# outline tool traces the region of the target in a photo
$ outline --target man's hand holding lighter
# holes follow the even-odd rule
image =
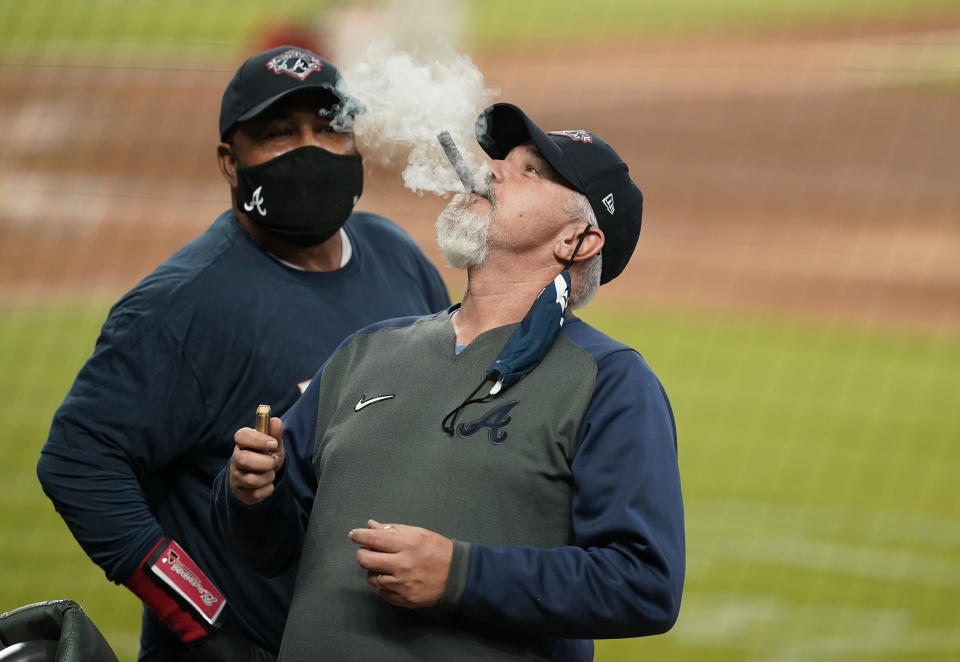
[[[282,439],[282,420],[275,417],[269,419],[269,434],[247,427],[239,429],[234,435],[235,447],[232,455],[229,473],[230,487],[234,496],[244,504],[251,505],[261,502],[274,492],[274,482],[285,461],[285,454]]]

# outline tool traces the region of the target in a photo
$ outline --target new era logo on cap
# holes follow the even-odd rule
[[[322,60],[311,52],[302,49],[292,48],[271,58],[266,64],[267,68],[277,74],[285,74],[295,77],[302,81],[313,72],[320,71],[323,66]]]
[[[615,213],[614,197],[612,192],[603,197],[602,201],[607,210],[611,215]]]

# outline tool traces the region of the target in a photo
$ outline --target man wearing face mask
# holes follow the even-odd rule
[[[258,403],[270,403],[281,414],[299,398],[315,371],[347,334],[381,319],[443,310],[450,302],[438,273],[405,232],[385,218],[352,210],[362,191],[363,170],[351,126],[363,106],[349,95],[335,66],[305,49],[285,45],[251,57],[237,71],[222,96],[217,163],[231,190],[232,205],[201,236],[184,246],[112,307],[93,352],[54,418],[37,467],[40,482],[82,547],[113,582],[127,586],[144,604],[139,660],[267,660],[276,654],[289,605],[296,566],[270,580],[256,574],[223,547],[212,533],[209,516],[211,482],[233,450],[232,432],[253,420]]]

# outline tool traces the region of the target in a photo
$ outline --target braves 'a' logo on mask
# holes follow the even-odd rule
[[[353,210],[355,200],[362,192],[363,171],[362,158],[358,153],[344,155],[333,153],[315,145],[308,145],[287,151],[267,161],[251,166],[238,166],[236,196],[238,211],[247,213],[250,220],[280,240],[299,246],[315,246],[327,240],[339,230]]]
[[[263,205],[264,202],[261,194],[262,186],[256,188],[253,192],[251,200],[249,202],[245,202],[243,206],[246,212],[250,212],[255,208],[261,216],[266,217],[267,212]]]
[[[489,411],[476,420],[466,423],[461,423],[457,429],[458,435],[462,437],[470,436],[483,428],[487,429],[490,442],[496,444],[502,443],[507,437],[507,433],[503,428],[509,424],[511,420],[509,413],[513,407],[517,405],[518,401],[509,401]]]

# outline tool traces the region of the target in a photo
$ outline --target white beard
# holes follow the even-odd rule
[[[493,218],[493,203],[485,214],[468,210],[469,205],[473,200],[470,193],[456,195],[438,217],[436,222],[437,238],[440,249],[448,263],[455,268],[464,269],[481,266],[488,254],[488,234]]]

